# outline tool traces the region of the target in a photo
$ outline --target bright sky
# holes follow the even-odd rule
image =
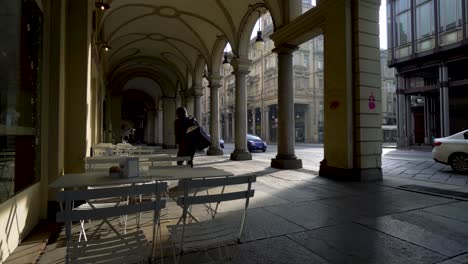
[[[383,49],[387,49],[387,30],[386,25],[387,27],[386,20],[386,0],[382,0],[379,12],[379,16],[380,36],[380,48]],[[258,32],[259,22],[257,21],[256,25],[255,25],[251,35],[251,38],[256,38],[257,30]],[[230,45],[228,43],[228,47],[227,50],[230,51],[231,49]],[[315,0],[313,0],[313,4],[315,4]]]
[[[386,25],[387,27],[386,20],[386,0],[382,0],[379,13],[380,17],[379,21],[380,31],[380,48],[383,49],[387,49],[387,30]]]

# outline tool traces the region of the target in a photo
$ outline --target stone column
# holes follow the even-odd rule
[[[305,142],[308,143],[317,143],[317,140],[314,138],[314,134],[318,129],[316,125],[317,124],[315,118],[313,110],[313,106],[312,104],[308,104],[306,109],[307,109],[305,113]],[[317,133],[315,133],[315,134],[319,134]]]
[[[254,134],[255,136],[256,132],[256,108],[253,108],[252,113],[252,134]]]
[[[223,155],[223,151],[220,149],[219,142],[219,89],[221,86],[220,82],[222,77],[218,75],[210,75],[209,78],[209,84],[211,101],[210,108],[210,129],[211,145],[207,151],[207,155],[213,156],[218,155]]]
[[[275,158],[271,160],[271,166],[275,168],[284,169],[297,169],[302,168],[302,160],[298,159],[295,154],[295,130],[294,101],[293,78],[292,63],[293,65],[293,53],[298,47],[294,45],[283,44],[272,50],[278,54],[278,124],[277,131],[278,153]]]
[[[155,110],[153,109],[147,111],[147,126],[146,133],[147,133],[145,136],[147,145],[148,144],[154,144],[155,142]]]
[[[262,139],[269,142],[270,140],[269,132],[270,130],[270,120],[268,106],[266,106],[264,110],[262,108],[262,121],[263,125],[262,130]]]
[[[450,135],[450,130],[449,107],[449,93],[448,88],[449,90],[448,79],[448,67],[444,64],[439,65],[439,80],[440,86],[439,90],[440,106],[440,121],[441,133],[441,137],[445,137]]]
[[[195,116],[194,97],[191,93],[191,95],[187,95],[187,93],[184,98],[185,98],[185,106],[189,115]]]
[[[193,93],[194,91],[194,117],[201,123],[202,118],[201,103],[201,98],[203,95],[203,87],[201,86],[199,87],[195,87]]]
[[[404,91],[405,87],[405,81],[403,76],[397,75],[396,79],[397,91],[396,89],[397,95],[397,133],[398,131],[397,138],[397,148],[403,148],[408,147],[408,136],[407,131],[406,120],[408,113],[406,113],[406,103]]]
[[[113,94],[111,98],[111,125],[112,137],[111,142],[115,144],[120,143],[121,141],[121,120],[122,102],[122,98],[121,94]]]
[[[164,115],[163,122],[163,148],[176,148],[175,140],[174,123],[176,116],[176,99],[174,98],[170,98],[167,97],[163,98]]]
[[[163,102],[161,99],[159,105],[157,112],[157,129],[156,127],[157,133],[157,139],[156,141],[157,145],[163,145],[163,123],[164,117],[163,106]]]
[[[235,148],[233,152],[230,157],[231,160],[251,160],[252,158],[251,154],[247,150],[247,101],[246,80],[246,76],[249,72],[250,60],[241,58],[234,58],[231,62],[234,69],[236,89],[235,106]]]

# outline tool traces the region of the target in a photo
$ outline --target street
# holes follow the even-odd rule
[[[394,148],[382,148],[382,166],[384,177],[394,177],[409,178],[426,181],[445,183],[463,186],[468,186],[468,175],[455,173],[449,166],[434,162],[432,156],[430,149],[417,149],[401,150]],[[301,144],[296,144],[295,153],[298,158],[302,160],[303,168],[318,173],[320,164],[323,159],[323,144]],[[266,152],[257,151],[252,153],[252,158],[260,162],[270,163],[277,153],[277,144],[268,144]],[[230,143],[226,143],[223,150],[225,155],[229,155],[234,149],[234,144]]]

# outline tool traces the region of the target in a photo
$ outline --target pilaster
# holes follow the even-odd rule
[[[87,105],[87,93],[90,85],[90,81],[88,77],[89,69],[88,60],[91,56],[89,53],[91,22],[90,13],[88,9],[88,1],[67,1],[68,9],[74,12],[68,12],[66,20],[66,51],[65,62],[66,66],[65,95],[65,114],[64,167],[65,173],[75,173],[84,171],[84,160],[87,150],[87,116],[88,112]]]

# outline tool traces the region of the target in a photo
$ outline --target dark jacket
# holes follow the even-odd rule
[[[192,126],[199,126],[198,122],[194,117],[190,116],[179,119],[176,119],[174,123],[175,139],[175,143],[179,145],[178,154],[178,156],[193,156],[195,152],[195,144],[189,140],[186,133],[188,128]]]

